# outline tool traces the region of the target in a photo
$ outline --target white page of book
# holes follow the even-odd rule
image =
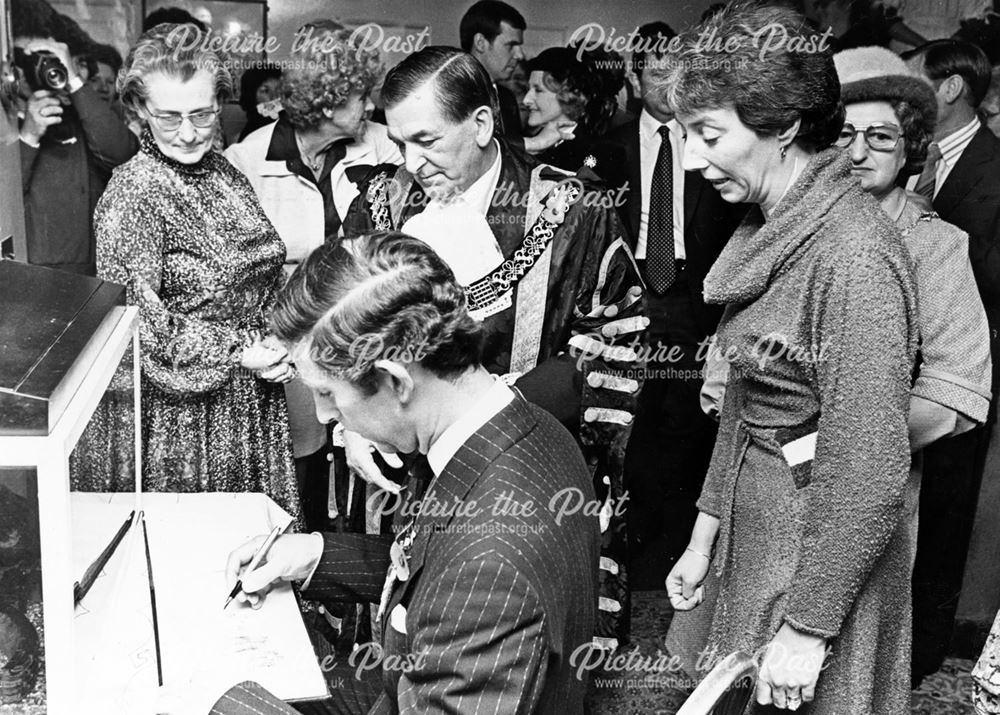
[[[285,701],[326,697],[326,683],[306,633],[294,595],[287,584],[271,591],[258,611],[234,601],[226,610],[225,560],[230,551],[246,541],[292,519],[263,494],[172,494],[148,493],[142,495],[156,595],[162,671],[165,686],[217,681],[220,686],[253,679]],[[86,702],[103,702],[104,712],[152,712],[157,682],[148,580],[141,524],[133,527],[76,612],[78,667],[81,692],[89,693]],[[135,494],[73,494],[74,560],[80,576],[106,545],[135,505]]]

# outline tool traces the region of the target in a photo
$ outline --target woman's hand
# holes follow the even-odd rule
[[[704,591],[702,584],[708,573],[711,561],[703,554],[688,547],[671,570],[666,580],[666,589],[672,606],[675,610],[682,611],[691,610],[700,604],[704,598]]]
[[[284,347],[272,340],[264,339],[259,339],[243,350],[240,357],[240,363],[242,367],[252,372],[262,379],[272,382],[285,383],[293,380],[297,373],[289,358],[288,352]]]
[[[826,639],[803,633],[785,623],[768,645],[760,668],[756,691],[756,702],[762,705],[772,704],[779,709],[797,710],[803,702],[811,702],[814,698],[817,683],[826,653]]]
[[[393,494],[399,494],[401,486],[385,477],[374,460],[373,453],[378,449],[375,443],[356,433],[346,430],[341,430],[348,467],[361,477],[365,481]],[[404,465],[398,455],[384,452],[377,450],[389,466],[393,468],[400,468]]]
[[[568,120],[546,123],[534,137],[525,137],[524,141],[525,149],[528,153],[535,154],[542,152],[565,141],[571,140],[575,138],[576,123]]]

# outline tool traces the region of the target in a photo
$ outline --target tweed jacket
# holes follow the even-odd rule
[[[424,510],[414,518],[412,534],[408,580],[394,582],[383,614],[384,691],[371,713],[582,713],[586,686],[570,662],[575,651],[589,647],[597,611],[599,534],[597,519],[579,510],[571,514],[558,510],[567,489],[591,501],[594,496],[586,466],[570,435],[545,411],[517,397],[464,443],[423,498]],[[385,581],[392,536],[326,534],[324,554],[304,594],[308,598],[378,602]],[[251,683],[243,683],[226,693],[210,711],[217,715],[241,715],[296,712]],[[391,668],[405,657],[416,666],[406,673]]]
[[[910,460],[907,418],[918,326],[911,260],[899,231],[879,204],[851,178],[849,158],[837,147],[815,155],[765,223],[760,211],[752,211],[727,245],[705,280],[707,301],[728,304],[718,330],[719,345],[732,365],[711,466],[698,504],[700,511],[721,519],[715,562],[720,578],[710,642],[721,654],[762,649],[783,624],[827,640],[831,649],[809,712],[818,715],[904,712],[909,702],[910,573],[915,543],[903,516]]]

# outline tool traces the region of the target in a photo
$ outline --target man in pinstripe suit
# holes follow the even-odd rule
[[[275,542],[264,565],[244,576],[242,600],[255,604],[274,580],[302,581],[306,598],[380,602],[383,687],[369,713],[582,713],[586,685],[574,668],[593,636],[597,603],[599,532],[597,519],[577,507],[594,496],[588,472],[574,438],[548,412],[525,401],[481,366],[481,326],[467,314],[464,293],[443,261],[427,245],[398,232],[360,238],[351,253],[329,245],[319,249],[296,271],[279,298],[273,320],[276,334],[286,343],[314,396],[320,421],[337,420],[389,451],[425,453],[434,476],[420,504],[396,515],[397,537],[359,534],[288,535]],[[296,712],[255,684],[241,682],[218,699],[210,712],[229,715]],[[232,585],[259,545],[259,538],[233,552],[226,569]],[[328,702],[321,712],[343,712]]]

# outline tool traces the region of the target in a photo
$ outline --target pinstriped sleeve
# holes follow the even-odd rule
[[[324,536],[324,549],[322,558],[302,594],[307,598],[321,600],[361,602],[370,602],[379,600],[390,562],[389,551],[393,537],[389,535],[377,535],[342,533],[328,533]]]
[[[538,595],[525,577],[509,564],[491,558],[452,564],[437,580],[437,586],[428,593],[426,603],[411,605],[407,628],[413,635],[413,653],[420,656],[420,664],[400,679],[398,687],[399,710],[404,713],[460,713],[468,715],[532,713],[536,711],[544,685],[547,665],[546,620]]]
[[[225,693],[214,705],[208,715],[295,715],[297,711],[277,698],[258,684],[251,681],[246,681],[235,686]]]

